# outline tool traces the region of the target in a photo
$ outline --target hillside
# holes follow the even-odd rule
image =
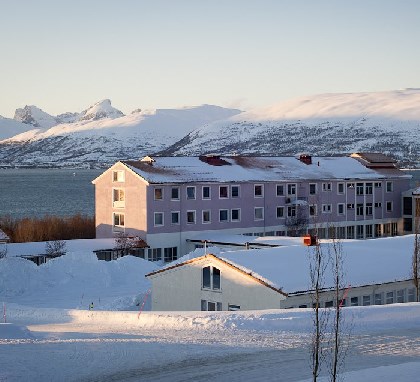
[[[300,152],[308,152],[314,155],[324,156],[349,153],[359,151],[372,151],[385,153],[394,157],[403,165],[420,166],[420,89],[407,89],[395,91],[372,93],[325,94],[300,98],[276,104],[272,106],[245,112],[222,121],[211,123],[192,132],[172,146],[162,152],[162,155],[198,155],[203,153],[216,152],[226,155],[236,153],[255,155],[294,155]]]
[[[127,116],[112,106],[110,100],[103,100],[79,113],[65,113],[55,117],[51,116],[34,106],[27,106],[16,111],[15,119],[0,118],[0,166],[43,166],[60,167],[84,165],[94,167],[108,165],[120,159],[135,159],[164,149],[195,129],[205,124],[224,119],[239,113],[239,110],[210,105],[205,105],[175,109],[136,110]]]

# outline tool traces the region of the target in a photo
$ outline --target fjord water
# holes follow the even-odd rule
[[[79,169],[0,169],[0,216],[9,215],[15,218],[32,217],[42,217],[46,215],[67,216],[78,214],[94,216],[94,186],[90,182],[105,170]]]
[[[0,169],[0,216],[10,215],[15,218],[32,217],[42,217],[46,215],[67,216],[79,214],[94,216],[94,187],[91,182],[105,170],[98,169]],[[406,171],[413,175],[412,187],[419,186],[420,178],[420,171]]]

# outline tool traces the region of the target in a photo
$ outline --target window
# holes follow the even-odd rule
[[[125,206],[125,193],[124,189],[113,189],[113,207],[116,208],[124,208]]]
[[[332,187],[332,184],[330,183],[322,183],[322,190],[325,191],[331,191]]]
[[[355,235],[355,231],[354,226],[347,226],[347,239],[354,239]]]
[[[149,251],[149,261],[161,261],[162,259],[162,249],[160,248],[154,248]]]
[[[124,182],[125,180],[125,172],[122,170],[115,170],[117,171],[113,171],[113,182]]]
[[[386,184],[386,192],[393,192],[393,182],[391,181],[387,181]]]
[[[210,187],[208,186],[203,186],[202,189],[202,199],[210,199],[211,196],[210,191]]]
[[[363,216],[363,205],[364,204],[360,203],[356,205],[356,215],[359,216]]]
[[[296,215],[296,206],[288,206],[287,209],[287,216],[290,217],[295,217]]]
[[[404,303],[404,291],[405,293],[404,289],[400,290],[397,290],[396,295],[396,302],[399,303]]]
[[[236,311],[240,310],[240,306],[238,305],[232,304],[228,304],[228,311]]]
[[[262,197],[263,195],[263,185],[254,185],[254,197]]]
[[[366,215],[373,215],[373,207],[372,203],[366,203],[365,211]]]
[[[368,238],[372,238],[373,236],[373,225],[366,225],[365,228],[365,237]]]
[[[231,198],[239,198],[240,196],[239,191],[239,187],[240,186],[235,185],[231,186]]]
[[[186,189],[187,199],[194,199],[196,198],[195,196],[195,192],[196,190],[195,186],[188,186]]]
[[[172,187],[171,190],[171,199],[174,200],[179,200],[179,187]]]
[[[387,292],[386,295],[386,304],[393,304],[394,302],[394,294],[392,290],[391,292]]]
[[[362,305],[365,306],[371,305],[371,297],[370,295],[366,295],[362,297]]]
[[[229,211],[226,209],[223,209],[219,210],[219,221],[222,222],[228,222],[229,216]]]
[[[364,184],[362,183],[356,183],[356,194],[359,195],[363,195],[364,193]]]
[[[374,304],[377,305],[382,305],[382,293],[375,293],[374,298]]]
[[[154,191],[154,199],[157,200],[163,200],[163,189],[161,188],[155,188]]]
[[[374,208],[381,208],[382,207],[382,203],[380,202],[375,202],[374,206],[376,207]]]
[[[344,207],[345,205],[343,203],[339,203],[338,205],[337,203],[337,211],[338,215],[343,215],[345,214]]]
[[[374,184],[375,188],[381,188],[382,187],[382,183],[380,182],[375,182]]]
[[[276,185],[276,195],[279,196],[283,196],[284,194],[284,185]]]
[[[124,219],[124,214],[120,213],[114,213],[113,216],[113,222],[115,227],[124,227],[125,224]]]
[[[231,212],[231,221],[240,221],[240,209],[232,209]]]
[[[334,304],[332,300],[330,301],[326,301],[325,304],[325,308],[330,308],[334,306]]]
[[[220,290],[221,288],[221,273],[220,269],[211,266],[207,266],[202,269],[202,287],[203,289],[207,289]]]
[[[370,195],[373,194],[373,183],[366,183],[365,186],[365,193],[366,195]]]
[[[314,183],[310,183],[309,186],[309,194],[311,195],[315,195],[317,190],[317,186],[316,188],[317,185]]]
[[[195,224],[196,220],[196,211],[187,211],[187,224]]]
[[[296,184],[287,184],[287,194],[290,195],[296,195]]]
[[[222,303],[220,302],[214,302],[205,300],[201,300],[201,310],[204,311],[222,311]]]
[[[228,198],[228,186],[219,186],[219,198]]]
[[[338,188],[337,190],[338,194],[344,194],[344,183],[338,183]]]
[[[171,224],[172,224],[176,225],[180,223],[180,218],[179,220],[180,214],[180,212],[178,211],[173,211],[175,212],[171,212]]]
[[[364,237],[364,226],[362,225],[357,225],[356,228],[356,239],[363,239]]]
[[[392,212],[393,210],[393,202],[391,201],[387,201],[386,204],[386,211],[388,212]]]
[[[309,206],[309,215],[312,216],[317,216],[317,205],[313,204],[312,204],[310,205]]]
[[[154,226],[163,226],[164,224],[164,217],[163,212],[155,212],[154,215]]]
[[[280,206],[276,207],[276,217],[279,218],[283,218],[284,216],[284,207]]]
[[[207,224],[211,222],[211,214],[210,210],[203,210],[202,213],[202,222],[203,224]]]
[[[359,304],[359,298],[357,297],[351,297],[350,301],[350,305],[353,306],[358,306]]]
[[[331,213],[332,211],[332,205],[330,204],[322,204],[322,213]]]
[[[177,247],[171,247],[167,248],[164,248],[164,261],[166,262],[170,262],[176,260],[177,260]]]
[[[347,209],[354,209],[354,204],[353,203],[349,203],[348,205],[347,203]]]
[[[347,188],[352,189],[354,189],[355,185],[354,183],[347,183]]]
[[[408,288],[407,295],[407,301],[410,302],[415,302],[415,288],[410,288],[409,290]]]
[[[255,207],[254,210],[254,220],[263,220],[264,218],[264,208],[262,207]]]
[[[410,197],[403,197],[403,215],[412,215],[413,213],[413,199]]]

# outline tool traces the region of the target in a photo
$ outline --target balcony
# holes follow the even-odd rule
[[[113,207],[116,208],[125,208],[125,201],[114,201],[113,203]]]

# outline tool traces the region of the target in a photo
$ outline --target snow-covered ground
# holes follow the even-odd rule
[[[229,381],[309,381],[311,377],[308,347],[312,328],[312,313],[310,309],[231,312],[149,312],[147,305],[142,310],[143,301],[149,299],[148,293],[149,285],[144,276],[158,265],[137,258],[125,257],[113,262],[98,261],[95,256],[76,245],[71,253],[39,267],[28,261],[11,256],[0,261],[0,305],[2,309],[0,329],[0,381],[206,381],[210,380]],[[345,360],[344,378],[348,381],[416,381],[420,372],[420,303],[345,308],[345,333],[350,334],[348,338],[349,350]],[[94,311],[87,310],[90,302],[94,302]]]

